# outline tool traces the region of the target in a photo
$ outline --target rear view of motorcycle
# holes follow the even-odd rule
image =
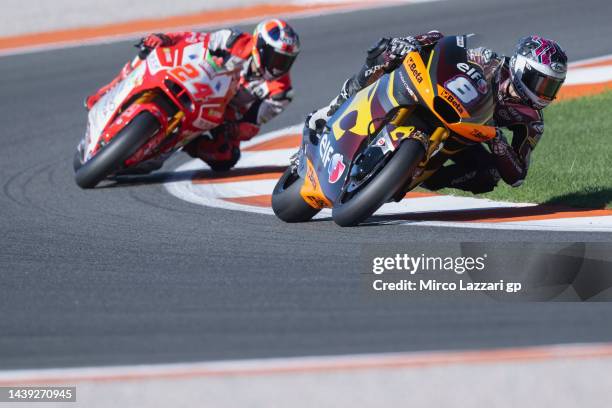
[[[495,137],[496,129],[489,124],[494,112],[494,98],[492,88],[485,79],[481,68],[467,60],[466,36],[446,36],[430,50],[410,52],[400,66],[391,72],[385,74],[347,100],[332,117],[322,131],[317,134],[305,128],[301,145],[293,163],[280,178],[273,192],[272,204],[275,215],[287,222],[303,222],[309,220],[323,208],[331,208],[334,222],[341,226],[354,226],[364,221],[388,201],[401,199],[405,193],[417,187],[443,165],[447,158],[471,145],[485,142]]]

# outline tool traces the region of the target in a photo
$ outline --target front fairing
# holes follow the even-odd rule
[[[89,160],[96,147],[101,135],[126,99],[138,86],[142,85],[143,77],[146,71],[146,64],[140,64],[122,81],[106,93],[92,108],[88,114],[88,124],[85,139],[84,148],[84,153],[85,161]]]
[[[415,103],[410,91],[399,76],[399,71],[384,75],[375,82],[357,93],[343,104],[335,114],[329,120],[326,128],[317,143],[310,143],[305,136],[305,154],[317,174],[320,189],[326,198],[332,203],[336,201],[340,195],[346,182],[352,162],[365,144],[378,134],[389,113],[399,107]]]
[[[205,56],[206,50],[202,43],[181,43],[169,48],[159,48],[149,54],[145,61],[138,61],[133,71],[122,81],[105,94],[89,112],[87,130],[80,148],[84,153],[85,160],[89,160],[95,153],[103,137],[106,142],[113,138],[115,133],[109,130],[116,119],[120,125],[126,122],[120,115],[128,102],[133,101],[146,92],[163,92],[183,113],[178,132],[172,143],[166,143],[163,147],[162,153],[177,149],[198,135],[223,123],[227,105],[237,90],[240,72],[240,67],[230,70],[225,66],[219,66],[208,61]],[[166,139],[167,135],[164,128],[159,135],[148,143],[147,148],[153,152],[158,152],[157,145]],[[170,122],[172,118],[168,117],[159,121],[164,125]],[[164,109],[154,109],[154,114]]]

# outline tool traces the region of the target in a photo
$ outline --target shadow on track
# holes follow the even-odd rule
[[[192,180],[195,183],[205,184],[209,182],[219,182],[224,180],[233,181],[236,179],[256,179],[265,175],[278,174],[278,178],[286,168],[286,166],[259,166],[254,167],[234,169],[226,172],[217,172],[210,170],[190,170],[170,172],[159,172],[141,175],[123,175],[114,177],[110,183],[97,187],[97,189],[131,187],[141,185],[151,185]]]
[[[448,210],[421,212],[409,212],[372,216],[362,226],[372,226],[404,221],[485,222],[498,222],[556,218],[580,216],[574,213],[579,213],[583,216],[588,216],[592,210],[593,216],[602,215],[597,212],[603,209],[612,202],[612,189],[607,188],[586,192],[576,192],[551,198],[545,202],[534,206],[522,207],[509,207],[478,209]],[[143,175],[124,175],[115,177],[112,183],[98,187],[97,189],[130,187],[146,185],[152,185],[191,180],[195,184],[217,183],[227,181],[245,181],[279,177],[287,166],[258,166],[254,167],[234,169],[226,172],[217,172],[210,170],[201,170],[169,172],[160,172]],[[327,217],[316,221],[331,219]]]
[[[554,197],[546,201],[544,204],[557,205],[565,205],[582,208],[597,209],[602,209],[604,208],[612,203],[612,188],[598,188],[591,191],[583,191],[570,193]]]
[[[446,211],[442,209],[438,211],[418,212],[410,212],[386,215],[374,216],[369,219],[370,222],[411,221],[435,221],[458,222],[496,222],[562,218],[576,216],[594,216],[603,215],[602,211],[612,214],[612,210],[604,209],[612,200],[612,189],[603,189],[592,192],[573,193],[553,198],[543,203],[533,206],[454,210]]]

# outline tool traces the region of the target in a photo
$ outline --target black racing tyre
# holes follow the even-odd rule
[[[368,218],[401,189],[410,179],[415,168],[424,158],[425,150],[421,143],[413,138],[403,141],[385,166],[368,183],[345,202],[340,201],[335,204],[332,213],[333,220],[337,225],[345,227],[355,226]]]
[[[159,122],[151,112],[144,111],[136,116],[133,120],[122,129],[110,143],[105,146],[93,157],[88,161],[80,166],[75,173],[75,181],[81,188],[86,189],[93,188],[101,181],[116,171],[120,169],[124,161],[134,154],[139,148],[159,130],[160,126]]]
[[[272,198],[272,207],[274,212],[278,218],[288,223],[305,222],[309,220],[318,213],[321,209],[315,209],[305,202],[300,193],[302,183],[300,178],[290,167],[286,170],[278,181],[273,191]]]

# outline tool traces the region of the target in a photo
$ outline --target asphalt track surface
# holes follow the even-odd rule
[[[545,232],[517,232],[390,225],[340,229],[328,221],[289,226],[269,216],[201,207],[178,200],[167,193],[161,183],[184,158],[178,156],[167,163],[161,176],[153,176],[144,183],[82,192],[74,183],[71,162],[74,147],[84,131],[86,116],[80,104],[84,96],[112,77],[135,50],[126,42],[0,58],[0,177],[2,188],[0,203],[0,369],[212,360],[217,359],[491,347],[612,340],[612,311],[608,304],[545,303],[473,305],[439,301],[432,305],[365,299],[359,289],[358,256],[361,244],[410,242],[513,241],[612,241],[612,234]],[[612,8],[608,0],[484,1],[455,0],[374,10],[293,21],[303,41],[303,52],[295,68],[296,101],[269,129],[294,124],[315,107],[329,101],[345,77],[360,66],[366,48],[380,36],[422,32],[435,28],[447,33],[478,32],[487,44],[508,53],[517,37],[533,31],[559,39],[574,60],[612,53]]]

